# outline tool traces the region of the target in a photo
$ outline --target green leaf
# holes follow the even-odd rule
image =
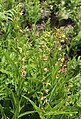
[[[0,109],[2,117],[2,119],[7,119],[6,115],[5,114],[2,106],[0,104]]]
[[[7,18],[4,13],[0,12],[0,19],[1,21],[6,19]]]
[[[75,114],[79,112],[71,112],[59,111],[51,111],[49,112],[48,112],[44,115],[54,115],[67,114]]]
[[[4,73],[5,74],[10,75],[12,77],[14,76],[11,74],[12,73],[2,68],[1,70],[0,68],[0,72]]]
[[[77,40],[81,40],[81,30],[78,34],[77,38],[79,39]]]
[[[12,102],[13,107],[14,111],[15,111],[17,104],[18,106],[17,102],[18,102],[12,90],[8,88],[7,87],[7,91]]]
[[[25,115],[31,114],[37,112],[35,111],[27,111],[29,112],[25,112],[19,115],[18,118],[20,118],[24,116]]]
[[[44,114],[39,107],[37,107],[35,103],[27,97],[25,96],[21,96],[23,97],[27,100],[32,104],[36,111],[36,113],[37,111],[41,119],[45,119]]]

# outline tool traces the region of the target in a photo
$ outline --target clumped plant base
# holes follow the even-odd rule
[[[26,0],[22,1],[16,0],[1,0],[0,3],[0,119],[80,119],[81,117],[81,59],[81,52],[80,54],[81,46],[81,0],[76,1],[72,0],[63,1],[55,0],[49,0],[45,1],[41,0]]]

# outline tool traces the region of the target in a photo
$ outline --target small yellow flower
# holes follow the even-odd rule
[[[25,59],[23,58],[22,57],[21,62],[25,62]]]
[[[41,59],[45,61],[48,60],[48,56],[42,56]]]
[[[44,72],[47,72],[49,70],[46,68],[44,68]]]
[[[47,97],[42,96],[40,97],[41,101],[42,101]]]
[[[22,70],[26,68],[25,67],[23,64],[21,67]]]
[[[24,4],[22,3],[18,4],[20,5],[20,8],[22,8]]]
[[[70,104],[67,102],[66,101],[65,106],[68,106]]]
[[[23,33],[23,30],[20,29],[19,32],[22,33]]]
[[[49,90],[47,89],[43,91],[45,92],[44,93],[48,94]]]
[[[44,104],[49,104],[47,98],[44,102]]]

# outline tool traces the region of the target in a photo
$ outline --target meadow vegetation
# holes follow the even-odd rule
[[[0,0],[0,118],[3,119],[81,119],[81,0],[52,0]]]

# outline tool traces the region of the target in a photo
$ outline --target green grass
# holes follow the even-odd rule
[[[79,10],[81,9],[80,5],[81,1],[80,0],[75,4],[73,0],[70,1],[70,9],[64,7],[63,1],[59,2],[50,0],[50,1],[40,3],[40,0],[33,1],[25,0],[21,5],[19,0],[15,2],[14,0],[5,1],[0,0],[0,118],[3,119],[81,119],[81,113],[80,111],[81,107],[81,86],[80,88],[81,80],[81,59],[79,55],[77,59],[76,58],[81,38],[81,29],[80,25],[81,21]],[[63,9],[60,11],[61,8],[64,8],[69,16],[76,21],[76,25],[69,30],[69,27],[53,28],[51,29],[50,25],[50,21],[49,16],[47,21],[43,22],[45,26],[42,30],[36,31],[36,24],[41,18],[42,13],[39,11],[46,8],[50,13],[54,4],[56,5],[56,9],[59,8],[57,12],[54,12],[59,15],[60,19],[65,19],[62,14]],[[74,51],[72,60],[69,55],[70,53],[70,49]],[[71,32],[71,41],[69,44],[68,37],[69,31]],[[25,15],[22,15],[22,10],[25,9]],[[73,15],[76,11],[76,17]],[[75,8],[78,6],[77,12]],[[67,57],[65,60],[65,53]],[[76,45],[76,49],[74,48]]]

